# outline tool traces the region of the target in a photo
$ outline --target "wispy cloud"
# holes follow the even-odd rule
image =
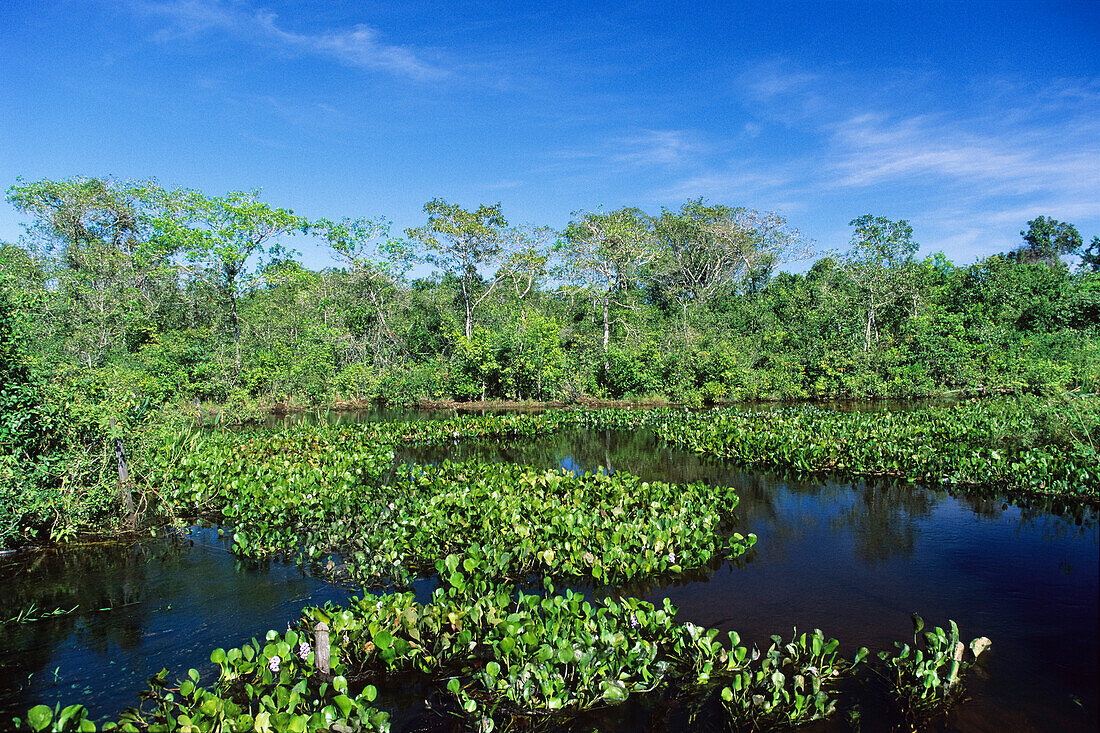
[[[865,186],[903,179],[915,178],[982,185],[987,194],[1026,195],[1057,192],[1100,196],[1100,127],[1087,121],[1068,129],[1061,125],[1029,125],[983,133],[976,131],[982,121],[940,119],[930,116],[894,118],[878,113],[865,113],[832,125],[830,142],[836,157],[837,186]]]
[[[962,257],[985,254],[1019,244],[1018,230],[1040,213],[1095,226],[1100,216],[1100,79],[1052,80],[1041,88],[1007,80],[974,80],[953,98],[943,97],[944,81],[921,71],[898,69],[879,79],[840,70],[804,70],[791,63],[770,61],[738,74],[733,87],[751,121],[732,124],[727,139],[739,141],[733,154],[720,161],[706,160],[671,180],[656,185],[651,193],[656,200],[675,200],[700,195],[748,203],[763,200],[766,207],[808,211],[828,200],[833,208],[868,206],[882,213],[913,219],[925,234],[918,239]]]
[[[164,18],[169,24],[154,35],[155,40],[166,42],[216,32],[228,33],[250,42],[268,44],[284,52],[328,57],[352,67],[389,73],[418,81],[433,81],[450,75],[448,70],[424,57],[423,53],[407,46],[386,43],[378,29],[364,24],[312,33],[296,32],[280,24],[278,16],[269,11],[230,0],[165,0],[156,2],[136,2],[132,7],[144,13]]]
[[[651,192],[651,199],[664,204],[675,203],[698,197],[737,204],[746,204],[774,210],[789,211],[800,207],[795,199],[789,198],[800,188],[797,176],[793,172],[776,165],[765,165],[759,162],[743,161],[732,170],[720,171],[705,171],[676,181],[667,186],[658,188]]]
[[[694,154],[700,152],[703,146],[692,138],[690,133],[683,130],[662,130],[644,129],[632,132],[613,141],[612,146],[618,150],[610,155],[612,159],[620,163],[645,166],[678,166],[687,163]]]

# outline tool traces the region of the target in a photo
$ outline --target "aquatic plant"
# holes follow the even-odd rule
[[[625,473],[574,475],[565,471],[541,471],[521,466],[474,461],[405,468],[388,477],[395,443],[454,441],[469,435],[525,434],[553,429],[555,419],[484,418],[424,425],[400,424],[343,431],[326,428],[299,428],[269,436],[199,438],[192,452],[164,477],[164,491],[187,510],[233,528],[234,552],[254,559],[280,555],[318,564],[332,553],[340,553],[343,562],[332,570],[361,585],[377,585],[389,579],[403,585],[418,574],[430,574],[436,562],[451,553],[475,552],[493,559],[478,572],[492,570],[498,579],[518,579],[533,573],[609,584],[662,575],[675,575],[744,553],[756,540],[731,529],[738,498],[731,488],[647,482]]]
[[[959,629],[954,621],[949,621],[948,631],[938,626],[922,633],[926,625],[922,617],[913,613],[914,639],[913,644],[895,642],[896,652],[881,651],[878,655],[883,664],[878,675],[888,683],[891,695],[901,716],[908,721],[926,718],[942,710],[962,694],[962,676],[991,645],[989,638],[978,637],[965,644],[960,638]]]
[[[715,409],[703,412],[682,410],[602,410],[565,413],[555,419],[596,429],[652,429],[662,440],[700,453],[721,457],[748,466],[785,469],[809,473],[833,472],[851,476],[893,476],[935,486],[977,486],[1036,495],[1058,495],[1093,501],[1100,499],[1100,455],[1094,434],[1100,434],[1100,402],[1092,398],[1075,398],[1066,402],[1039,403],[1028,399],[970,401],[944,407],[926,407],[909,411],[841,412],[806,406],[768,410]]]

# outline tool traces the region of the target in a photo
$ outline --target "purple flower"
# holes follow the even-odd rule
[[[629,624],[631,629],[636,629],[640,628],[640,623],[635,615],[632,611],[629,618]]]
[[[309,644],[305,642],[301,642],[298,648],[298,654],[303,661],[307,659],[309,654],[311,650]]]
[[[275,673],[279,672],[279,666],[281,661],[282,661],[280,657],[276,655],[277,656],[272,657],[268,665],[271,672]]]

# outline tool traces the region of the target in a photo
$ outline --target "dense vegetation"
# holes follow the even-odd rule
[[[115,438],[120,437],[140,473],[157,445],[204,409],[240,421],[278,404],[467,399],[554,400],[657,398],[696,404],[755,398],[907,397],[967,392],[1095,390],[1100,382],[1100,239],[1087,246],[1074,226],[1043,216],[1029,222],[1019,249],[963,266],[938,255],[921,260],[908,223],[872,216],[856,218],[849,251],[820,258],[802,274],[780,271],[782,265],[809,255],[808,242],[780,216],[696,200],[652,216],[635,209],[577,212],[563,231],[509,225],[499,204],[469,210],[437,199],[425,205],[426,223],[397,238],[383,219],[310,220],[241,192],[218,197],[141,182],[79,178],[15,183],[7,200],[29,218],[21,242],[0,247],[0,545],[65,539],[79,529],[117,519]],[[339,266],[313,271],[303,266],[290,246],[295,235],[324,243]],[[147,481],[139,497],[158,503]]]
[[[857,720],[863,705],[879,706],[897,723],[911,724],[941,713],[962,692],[961,677],[989,643],[983,638],[964,645],[954,624],[926,632],[917,617],[914,641],[869,659],[866,648],[842,657],[839,642],[818,632],[774,638],[766,650],[742,644],[739,635],[675,621],[676,611],[667,600],[660,606],[622,595],[615,589],[638,579],[686,574],[737,557],[756,542],[732,530],[737,496],[718,486],[648,483],[621,472],[582,475],[479,462],[391,468],[395,448],[486,438],[522,440],[567,424],[614,423],[688,425],[670,413],[552,413],[536,416],[502,416],[348,427],[300,426],[276,433],[198,432],[157,447],[156,491],[174,511],[224,522],[233,532],[235,553],[257,559],[279,554],[356,581],[389,585],[388,592],[337,606],[304,609],[297,626],[241,647],[211,652],[219,677],[204,684],[196,670],[172,684],[164,672],[153,679],[145,704],[103,728],[140,731],[284,730],[311,731],[388,730],[388,717],[375,702],[402,679],[416,679],[432,688],[435,701],[475,730],[560,721],[642,696],[656,697],[686,723],[700,716],[736,728],[770,729],[845,713]],[[79,704],[65,708],[34,707],[19,724],[33,730],[95,730]],[[432,577],[436,586],[429,603],[397,590],[416,575]],[[556,580],[593,586],[599,601],[553,587]]]
[[[511,439],[553,429],[560,417],[511,416],[428,422],[423,424],[392,423],[340,429],[318,426],[301,427],[273,435],[201,434],[185,439],[182,459],[157,473],[161,493],[180,511],[234,527],[234,551],[255,559],[281,555],[320,565],[333,552],[345,557],[339,573],[361,586],[393,581],[401,583],[432,570],[441,559],[455,552],[475,558],[482,575],[494,580],[521,580],[540,570],[549,577],[616,584],[656,574],[676,574],[742,553],[756,540],[728,529],[738,499],[729,489],[644,482],[624,473],[577,476],[561,471],[544,472],[508,464],[463,463],[408,467],[391,476],[392,447],[492,436]],[[462,583],[460,569],[448,569],[456,586]]]
[[[1100,460],[1095,441],[1100,434],[1100,402],[1094,397],[1040,398],[1028,397],[964,402],[950,406],[931,406],[909,411],[860,413],[831,411],[812,406],[756,411],[714,409],[703,412],[676,410],[608,410],[573,412],[568,419],[590,427],[629,429],[647,426],[665,441],[699,452],[732,460],[743,465],[811,473],[829,472],[858,477],[893,476],[932,486],[980,487],[1005,490],[1009,493],[1044,494],[1095,501],[1100,495]]]
[[[28,216],[27,236],[0,249],[6,309],[16,308],[32,376],[58,385],[62,402],[97,393],[137,395],[137,400],[330,404],[339,399],[554,399],[656,397],[695,403],[756,398],[912,397],[953,391],[1055,387],[1094,391],[1100,379],[1097,331],[1100,321],[1100,242],[1086,247],[1074,226],[1043,217],[1030,221],[1019,250],[960,265],[939,254],[920,260],[910,225],[870,215],[855,219],[850,250],[821,257],[801,274],[779,269],[812,253],[808,242],[780,216],[696,200],[652,216],[634,209],[577,213],[564,231],[509,226],[499,205],[467,210],[437,199],[425,205],[426,225],[395,238],[384,219],[310,220],[241,192],[219,197],[143,183],[78,178],[62,181],[18,182],[7,199]],[[324,244],[339,266],[310,271],[288,247],[296,234]]]
[[[78,178],[14,185],[7,198],[31,218],[24,241],[0,247],[0,546],[62,541],[83,532],[207,519],[230,528],[235,552],[248,558],[287,557],[361,586],[400,591],[416,577],[431,576],[436,588],[429,603],[395,591],[338,608],[305,609],[299,628],[210,656],[221,672],[216,682],[154,680],[149,704],[117,721],[127,730],[384,730],[372,681],[426,672],[445,708],[484,730],[519,720],[542,722],[654,692],[685,702],[683,710],[758,727],[804,722],[855,707],[848,684],[856,677],[889,696],[898,719],[910,723],[956,698],[959,676],[987,643],[963,644],[954,625],[922,633],[895,652],[841,658],[837,644],[817,631],[750,652],[734,633],[721,645],[716,631],[674,622],[675,610],[616,595],[629,582],[701,572],[745,554],[756,540],[734,531],[737,497],[726,488],[641,481],[624,473],[583,475],[474,461],[394,467],[395,450],[482,437],[521,439],[570,425],[652,429],[667,442],[748,465],[1096,500],[1100,367],[1100,239],[1087,248],[1074,226],[1042,216],[1028,223],[1020,248],[961,267],[938,255],[920,261],[909,224],[868,215],[854,220],[850,251],[820,258],[802,275],[780,271],[783,264],[807,256],[808,244],[782,217],[695,200],[652,217],[636,209],[577,212],[564,231],[509,226],[499,204],[470,210],[437,199],[426,204],[427,223],[396,239],[384,220],[310,220],[241,192],[219,197],[142,183]],[[838,413],[815,408],[569,412],[260,433],[194,429],[211,405],[237,423],[271,405],[348,401],[666,399],[694,406],[744,399],[908,397],[1012,392],[1012,397],[904,412]],[[319,237],[342,266],[312,272],[286,246],[290,235]],[[33,729],[89,729],[81,708],[34,708],[23,722]],[[316,620],[330,627],[330,658],[319,661],[310,642]],[[598,602],[554,586],[594,589]],[[413,277],[417,265],[436,268],[431,276]]]

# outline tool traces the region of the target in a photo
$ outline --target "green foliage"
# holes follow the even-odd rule
[[[962,694],[961,677],[992,643],[985,637],[974,638],[968,645],[961,642],[958,628],[954,621],[949,622],[949,631],[936,627],[921,634],[926,624],[918,614],[913,614],[914,630],[914,645],[895,643],[896,653],[881,651],[878,656],[884,663],[880,674],[887,682],[898,705],[898,712],[911,724],[943,709]]]
[[[1060,257],[1064,255],[1075,254],[1083,247],[1083,241],[1081,235],[1073,225],[1040,215],[1034,220],[1028,222],[1028,229],[1019,232],[1024,240],[1024,244],[1012,253],[1021,262],[1036,262],[1054,266],[1060,264]]]
[[[765,653],[743,646],[737,632],[728,632],[728,647],[717,639],[720,631],[674,621],[677,611],[666,598],[660,606],[634,598],[607,598],[594,602],[573,591],[558,592],[548,583],[542,593],[532,593],[482,577],[475,558],[450,555],[436,563],[441,582],[428,603],[418,603],[411,592],[354,598],[345,606],[306,607],[295,626],[233,649],[214,649],[209,658],[218,670],[217,680],[204,686],[196,669],[170,688],[166,669],[154,677],[141,707],[129,710],[101,730],[142,731],[300,731],[389,730],[388,716],[373,707],[379,690],[373,685],[414,675],[429,679],[439,693],[452,701],[454,713],[481,731],[522,722],[566,721],[584,710],[621,704],[634,696],[674,694],[694,708],[717,703],[731,728],[767,729],[819,720],[855,703],[839,686],[859,671],[868,650],[864,648],[849,661],[838,654],[839,643],[820,632],[795,634],[787,644],[777,635]],[[917,723],[959,695],[961,675],[989,644],[984,638],[972,641],[970,659],[962,661],[955,624],[949,637],[939,629],[927,634],[926,653],[911,654],[906,644],[899,655],[879,654],[882,664],[872,668],[877,678],[886,681],[899,715]],[[95,731],[81,705],[52,710],[40,705],[14,724],[17,730]],[[322,633],[328,644],[328,659],[317,659]],[[451,578],[462,570],[471,583],[458,585]]]
[[[1095,398],[1031,398],[968,402],[946,407],[929,407],[903,412],[834,412],[810,406],[763,411],[715,410],[699,413],[666,410],[577,412],[565,419],[589,427],[633,428],[647,425],[668,442],[749,465],[807,472],[836,472],[859,476],[898,476],[930,484],[979,485],[1031,493],[1095,499],[1100,493],[1100,475],[1097,471],[1096,435],[1100,434],[1100,405]]]
[[[573,400],[583,397],[657,397],[694,404],[743,399],[916,397],[953,391],[1095,389],[1100,371],[1097,288],[1089,253],[1073,226],[1042,216],[1029,223],[1024,249],[957,268],[939,254],[919,262],[909,223],[868,215],[853,220],[852,249],[839,259],[821,258],[804,276],[776,271],[781,263],[806,256],[806,241],[780,216],[697,199],[652,218],[634,208],[576,213],[553,249],[546,246],[556,235],[545,228],[508,228],[499,204],[468,210],[437,198],[426,205],[427,223],[398,240],[384,218],[309,221],[242,191],[219,197],[145,183],[80,177],[61,181],[19,182],[8,191],[9,201],[32,218],[23,246],[5,246],[2,262],[37,317],[27,322],[36,362],[44,372],[115,367],[146,374],[155,400],[222,400],[239,387],[260,403],[328,404],[351,393],[408,404],[423,399]],[[316,272],[303,267],[280,241],[295,232],[319,237],[341,267]],[[415,260],[436,266],[436,276],[408,282],[404,273]],[[1068,253],[1081,256],[1079,272],[1049,265]]]
[[[673,576],[739,555],[756,542],[732,530],[737,497],[728,488],[646,482],[621,472],[575,475],[508,464],[465,462],[391,469],[394,449],[478,438],[523,439],[573,423],[608,427],[667,426],[669,436],[701,433],[706,424],[723,426],[712,435],[723,436],[741,415],[729,410],[699,415],[666,411],[560,412],[344,427],[300,426],[274,433],[197,432],[169,438],[151,450],[151,487],[173,512],[205,516],[233,528],[234,552],[255,558],[286,554],[333,570],[332,552],[345,558],[339,572],[366,584],[431,575],[438,581],[429,603],[417,603],[415,593],[390,593],[304,611],[295,627],[233,649],[212,652],[219,678],[204,686],[196,669],[171,687],[164,670],[152,679],[144,704],[103,725],[103,730],[215,731],[220,730],[388,730],[388,717],[373,706],[378,691],[372,682],[425,674],[466,722],[487,731],[519,720],[546,721],[652,694],[677,694],[695,706],[720,705],[730,726],[765,728],[819,720],[850,704],[838,684],[856,671],[867,650],[848,661],[838,655],[839,643],[817,631],[774,641],[765,652],[746,648],[732,631],[728,647],[716,640],[719,631],[676,622],[673,606],[615,595],[595,602],[574,591],[555,592],[551,578],[612,587],[654,576]],[[877,677],[889,681],[901,714],[913,720],[951,701],[935,687],[956,691],[966,664],[957,660],[957,628],[951,623],[952,635],[929,634],[922,654],[883,655]],[[80,706],[52,710],[39,705],[15,726],[35,730],[96,730]],[[811,411],[780,413],[779,419],[820,430]],[[1052,420],[1024,439],[1052,441],[1057,424]],[[317,632],[327,634],[329,659],[317,660]],[[543,592],[526,592],[520,584],[540,579]]]
[[[299,427],[272,435],[201,434],[164,447],[165,453],[184,456],[154,480],[176,510],[234,526],[234,551],[254,559],[279,554],[317,563],[336,551],[347,559],[341,571],[360,583],[377,584],[388,578],[404,583],[451,553],[470,553],[487,564],[480,572],[490,578],[519,579],[533,574],[616,583],[660,575],[680,574],[743,553],[756,541],[729,528],[737,497],[728,489],[641,481],[623,473],[577,476],[561,471],[542,472],[520,466],[473,462],[411,468],[384,482],[396,446],[427,445],[485,436],[516,438],[554,429],[555,418],[515,416],[412,423],[391,423],[352,428]]]
[[[772,644],[760,657],[759,667],[745,665],[746,649],[737,645],[736,635],[731,634],[732,650],[728,655],[722,650],[719,656],[738,662],[735,666],[728,663],[724,677],[733,679],[720,689],[719,696],[731,719],[740,725],[751,726],[759,729],[795,725],[832,716],[836,713],[838,701],[835,689],[842,673],[848,673],[866,657],[867,649],[860,649],[852,662],[842,659],[837,652],[840,643],[835,639],[826,639],[819,629],[808,635],[795,632],[792,641],[785,644],[779,635],[772,636]]]
[[[0,540],[5,546],[70,537],[90,524],[119,518],[107,424],[117,419],[142,493],[150,435],[195,414],[195,399],[224,423],[256,421],[275,403],[321,406],[346,398],[413,404],[426,400],[503,400],[665,399],[695,406],[747,399],[904,398],[953,393],[1096,391],[1100,386],[1100,285],[1071,225],[1039,216],[1024,234],[1032,250],[1082,256],[1082,268],[1053,267],[1047,256],[996,255],[960,268],[940,255],[918,262],[909,224],[869,215],[854,220],[853,249],[841,259],[821,258],[804,276],[774,271],[779,263],[798,256],[804,241],[780,216],[696,200],[653,218],[634,208],[577,213],[551,253],[547,229],[507,227],[499,204],[470,210],[436,199],[426,205],[427,225],[409,232],[412,244],[393,237],[385,219],[307,220],[261,201],[254,191],[211,196],[196,191],[164,189],[154,182],[80,177],[59,181],[15,182],[7,199],[30,219],[25,240],[0,247],[4,392],[0,396]],[[311,271],[280,243],[295,232],[318,236],[342,267]],[[415,255],[439,268],[436,276],[409,281],[404,276]],[[1036,471],[1043,490],[1048,472],[1023,456],[1020,469],[992,477],[993,483]],[[1087,440],[1047,465],[1088,460]],[[867,470],[913,471],[869,461]],[[963,459],[952,459],[943,474],[949,478]],[[144,404],[140,420],[128,414]]]

